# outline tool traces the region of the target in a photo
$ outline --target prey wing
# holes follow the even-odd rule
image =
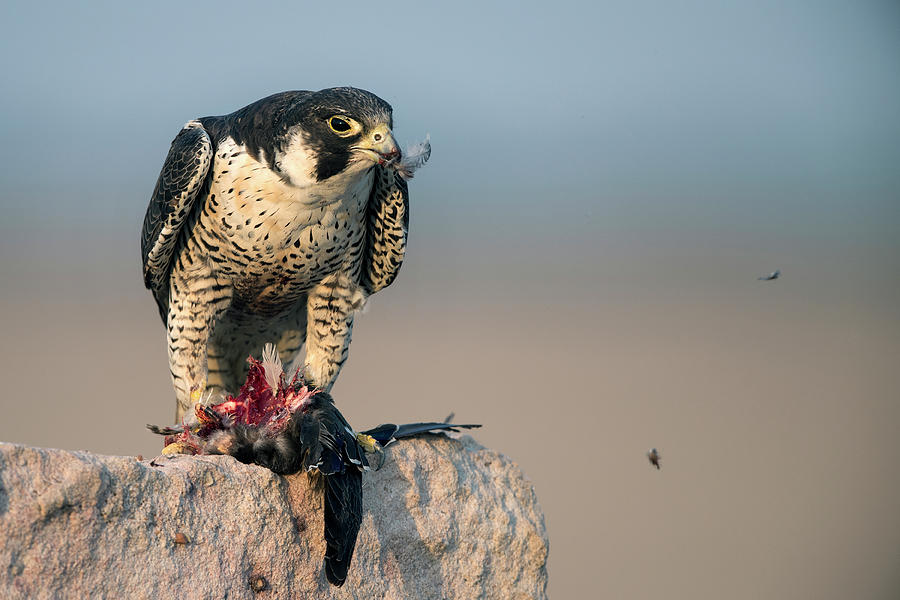
[[[376,166],[375,179],[367,208],[367,231],[360,282],[367,294],[372,294],[390,285],[394,280],[402,264],[405,253],[409,220],[409,197],[407,182],[398,172],[391,168]]]
[[[144,283],[154,294],[164,320],[167,308],[169,277],[173,258],[180,233],[207,177],[213,154],[212,144],[209,135],[198,121],[191,121],[179,133],[173,141],[159,176],[144,219],[141,241]]]
[[[482,427],[480,424],[455,424],[447,422],[423,422],[398,425],[389,423],[380,425],[374,428],[361,432],[363,435],[367,435],[372,437],[383,446],[385,446],[399,439],[413,437],[425,433],[435,433],[441,431],[459,432],[459,429],[470,429]]]

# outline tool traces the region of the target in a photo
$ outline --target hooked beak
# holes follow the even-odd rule
[[[372,160],[380,165],[385,165],[390,164],[401,158],[401,152],[397,143],[390,129],[387,125],[379,125],[368,133],[366,137],[358,144],[351,148],[360,152]]]

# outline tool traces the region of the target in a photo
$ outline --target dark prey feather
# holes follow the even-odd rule
[[[325,477],[324,506],[324,535],[326,542],[324,565],[326,577],[332,585],[341,586],[346,580],[362,518],[362,472],[354,468],[348,468],[342,473],[336,473]]]
[[[385,446],[399,439],[412,437],[417,435],[442,431],[446,431],[457,432],[461,429],[470,429],[482,427],[480,424],[454,424],[446,422],[425,422],[421,423],[415,423],[398,425],[394,424],[383,424],[369,430],[360,433],[371,436],[383,446]]]

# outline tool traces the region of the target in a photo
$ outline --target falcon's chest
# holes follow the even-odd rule
[[[341,173],[327,180],[299,187],[286,182],[264,162],[256,160],[229,138],[219,144],[212,169],[212,179],[203,218],[223,243],[220,251],[223,261],[217,270],[241,279],[235,284],[257,293],[277,293],[279,287],[289,292],[303,292],[329,273],[342,269],[357,274],[365,235],[366,208],[373,185],[374,165]]]

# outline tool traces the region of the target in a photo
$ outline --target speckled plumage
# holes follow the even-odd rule
[[[330,390],[347,356],[355,313],[368,296],[392,283],[404,258],[408,221],[408,194],[406,182],[392,166],[401,156],[391,133],[391,106],[370,93],[352,88],[334,88],[317,92],[286,92],[265,98],[227,116],[203,118],[189,122],[173,142],[147,210],[142,235],[145,283],[154,295],[167,330],[170,365],[177,402],[176,416],[179,420],[205,386],[231,392],[244,380],[246,356],[259,352],[265,343],[274,341],[285,364],[294,365],[305,342],[305,377],[324,390]]]

